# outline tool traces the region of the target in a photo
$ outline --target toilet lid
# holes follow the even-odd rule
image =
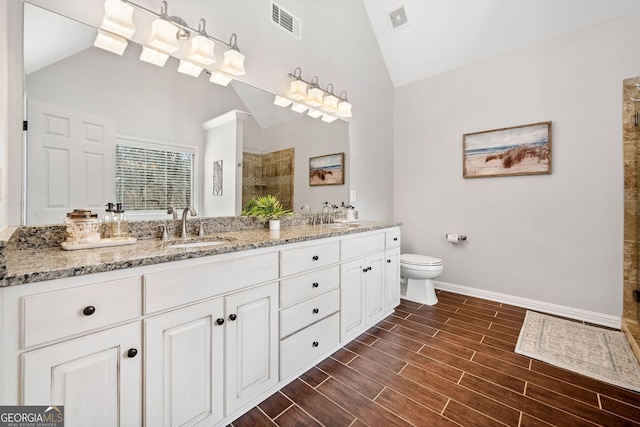
[[[433,257],[424,255],[414,254],[401,254],[400,259],[402,263],[416,265],[441,265],[443,260]]]

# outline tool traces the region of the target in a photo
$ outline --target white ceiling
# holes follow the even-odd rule
[[[640,12],[640,0],[363,0],[365,6],[393,84],[396,87],[467,65],[487,58],[530,46],[629,14]],[[403,6],[405,10],[408,24],[392,32],[387,14]]]

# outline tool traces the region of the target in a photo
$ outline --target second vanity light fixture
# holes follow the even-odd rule
[[[285,96],[280,96],[276,95],[274,104],[284,107],[291,106],[291,110],[301,113],[307,112],[308,115],[314,118],[321,118],[322,121],[331,122],[339,118],[347,118],[352,117],[351,110],[352,106],[348,101],[346,91],[342,91],[339,96],[335,96],[333,92],[333,84],[327,85],[326,89],[322,89],[319,85],[317,76],[314,76],[310,82],[303,80],[301,74],[301,67],[295,69],[293,74],[287,74],[295,80],[290,82],[289,90]]]
[[[104,6],[105,12],[101,25],[94,43],[95,46],[120,55],[124,54],[128,41],[136,30],[133,21],[134,7],[156,17],[152,24],[151,35],[144,47],[140,56],[141,60],[161,67],[165,64],[170,55],[178,50],[180,41],[188,41],[190,45],[186,57],[180,58],[179,72],[196,77],[205,69],[211,76],[209,81],[226,86],[235,77],[246,74],[244,66],[244,55],[238,50],[236,34],[232,34],[229,43],[213,38],[206,33],[204,19],[200,19],[197,30],[192,28],[180,17],[167,15],[167,1],[162,1],[160,15],[154,12],[127,0],[105,0]],[[225,52],[223,64],[216,70],[211,69],[211,64],[216,62],[214,51],[216,42],[229,47]]]

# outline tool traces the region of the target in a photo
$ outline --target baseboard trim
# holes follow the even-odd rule
[[[440,281],[434,281],[434,287],[438,289],[464,295],[476,297],[517,306],[545,313],[557,315],[590,323],[617,329],[621,329],[621,318],[609,315],[540,301],[469,287]]]

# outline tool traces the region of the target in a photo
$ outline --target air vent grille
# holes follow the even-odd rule
[[[297,17],[285,10],[279,5],[272,1],[271,4],[271,21],[272,23],[298,40],[302,40],[301,33],[301,20]]]
[[[394,31],[404,27],[408,24],[408,19],[405,10],[404,6],[400,6],[402,7],[396,9],[392,11],[387,14],[388,20],[392,31]]]

